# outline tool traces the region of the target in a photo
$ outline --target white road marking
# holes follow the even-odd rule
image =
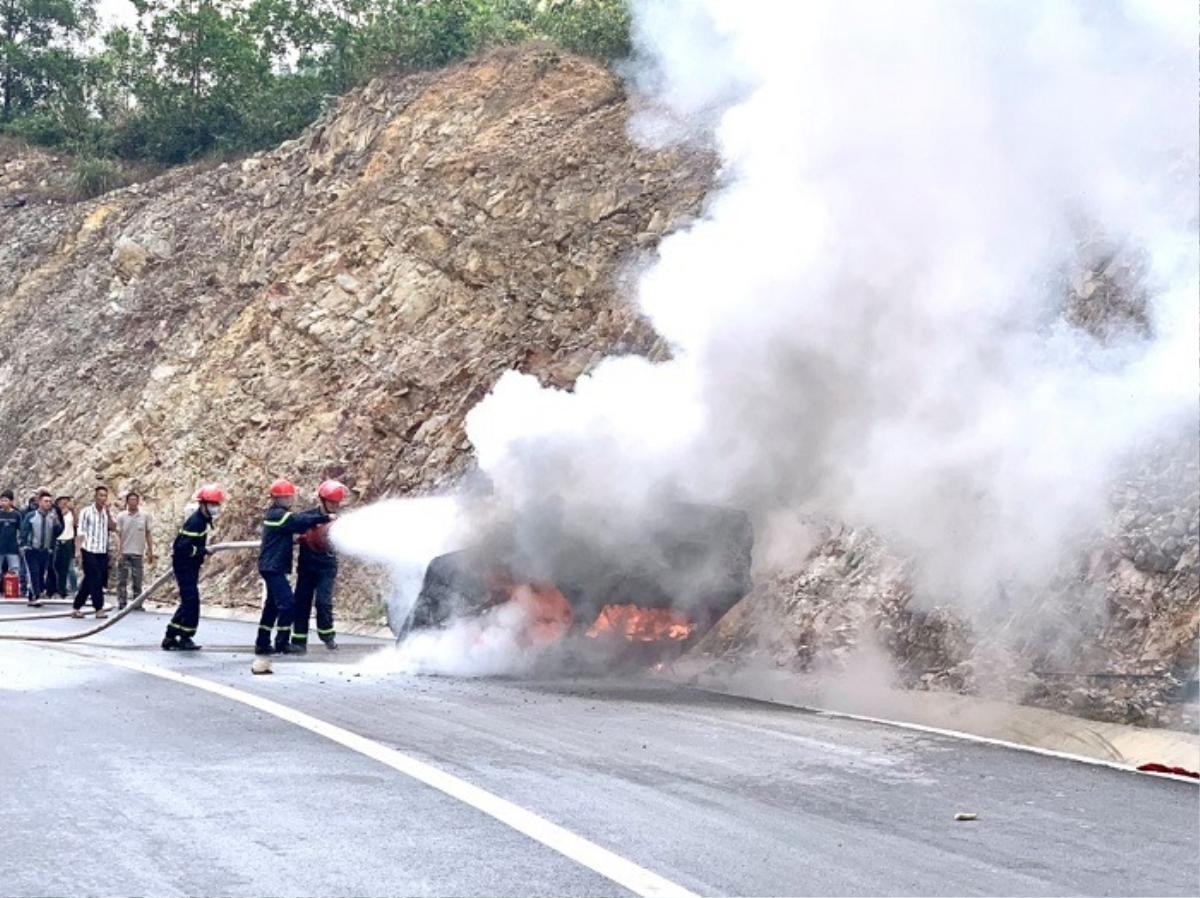
[[[698,898],[695,893],[536,814],[451,774],[375,741],[277,702],[221,683],[146,663],[56,646],[57,650],[193,687],[253,708],[300,727],[368,757],[470,806],[630,891],[646,898]]]
[[[1127,773],[1160,778],[1200,786],[1200,780],[1172,774],[1140,770],[1130,764],[1086,756],[949,729],[914,723],[813,707],[804,706],[802,709],[825,717],[850,720],[880,725],[1009,749],[1096,766],[1105,767]]]
[[[811,705],[787,704],[757,697],[746,692],[723,689],[709,684],[681,684],[704,691],[807,712],[829,718],[856,721],[998,747],[1095,766],[1104,767],[1126,773],[1200,785],[1200,780],[1174,774],[1140,770],[1128,762],[1098,758],[980,735],[968,732],[898,720],[840,711]]]
[[[666,682],[716,695],[726,695],[733,699],[747,699],[765,705],[788,708],[839,720],[857,720],[861,723],[876,724],[899,730],[908,730],[970,742],[975,742],[983,746],[994,746],[1065,761],[1071,761],[1133,774],[1140,777],[1156,777],[1176,783],[1181,782],[1200,786],[1200,780],[1193,777],[1182,777],[1177,774],[1138,770],[1131,762],[1100,758],[1031,745],[1024,742],[1010,742],[994,736],[982,736],[961,730],[956,730],[884,717],[877,717],[810,705],[803,705],[763,698],[741,689],[722,687],[715,683],[693,682],[671,677],[663,677]]]
[[[1141,776],[1155,777],[1200,786],[1200,780],[1175,774],[1141,770],[1127,762],[1097,758],[1083,755],[928,725],[833,710],[810,705],[785,704],[742,692],[727,691],[708,686],[683,684],[703,691],[811,713],[817,716],[861,722],[988,745],[1096,766],[1104,767]],[[877,756],[867,750],[848,749],[823,740],[801,736],[764,726],[737,721],[708,714],[674,710],[661,713],[710,723],[714,725],[740,728],[791,741],[795,741],[834,754],[846,755],[862,763],[886,768],[894,766],[897,762]]]

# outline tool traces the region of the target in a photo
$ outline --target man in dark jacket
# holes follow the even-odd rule
[[[197,651],[201,648],[192,638],[197,632],[200,614],[200,599],[198,580],[202,564],[210,552],[207,547],[207,540],[225,497],[224,490],[220,484],[210,484],[201,488],[197,495],[198,507],[186,520],[175,538],[172,549],[172,567],[180,596],[180,603],[167,627],[161,647],[165,650]]]
[[[24,545],[21,549],[20,581],[21,593],[30,598],[30,604],[39,605],[42,603],[34,601],[29,589],[29,576],[28,565],[25,561]],[[21,521],[23,523],[28,514],[37,509],[37,493],[28,498],[27,502],[24,508],[21,512]]]
[[[21,526],[21,540],[28,570],[30,604],[39,605],[46,594],[46,577],[59,530],[61,526],[53,508],[53,497],[49,492],[41,491],[37,497],[37,507],[26,514]]]
[[[298,537],[299,548],[295,594],[295,612],[292,630],[292,646],[302,652],[307,650],[309,620],[315,596],[318,636],[330,652],[337,650],[333,614],[333,588],[338,568],[337,557],[328,535],[329,524],[321,524]],[[318,489],[319,508],[328,514],[336,514],[349,491],[343,484],[335,480],[325,480]]]
[[[264,516],[258,568],[266,586],[266,594],[255,645],[255,655],[284,654],[300,654],[301,650],[292,646],[290,641],[294,611],[294,595],[289,578],[292,572],[294,560],[294,537],[334,518],[320,507],[294,514],[290,510],[296,495],[294,485],[285,479],[278,479],[270,487],[272,504]],[[273,649],[271,642],[272,627],[275,634]]]

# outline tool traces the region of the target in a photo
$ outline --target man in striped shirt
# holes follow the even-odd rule
[[[75,549],[77,561],[81,563],[84,574],[83,580],[75,597],[72,617],[83,617],[82,606],[89,597],[98,618],[106,617],[107,613],[103,610],[104,600],[104,588],[108,575],[108,554],[110,534],[116,530],[117,525],[108,508],[108,489],[103,486],[96,486],[94,493],[94,502],[80,512],[77,524]]]

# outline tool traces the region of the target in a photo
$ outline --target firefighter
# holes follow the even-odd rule
[[[291,638],[293,648],[302,653],[307,651],[309,619],[315,597],[318,636],[329,651],[337,651],[333,615],[333,588],[338,568],[337,557],[330,542],[328,532],[329,524],[321,524],[296,539],[299,544],[295,598],[295,612]],[[346,486],[335,480],[325,480],[318,489],[319,507],[329,514],[336,514],[349,493]]]
[[[192,638],[197,631],[200,614],[200,600],[198,581],[202,564],[211,553],[207,547],[207,540],[225,497],[223,486],[214,483],[203,486],[196,495],[198,507],[185,521],[174,541],[172,549],[172,567],[180,596],[180,603],[167,627],[161,646],[164,650],[196,651],[201,648]]]
[[[321,507],[295,514],[291,512],[296,493],[294,485],[286,479],[277,479],[270,487],[271,505],[264,516],[258,568],[267,589],[255,646],[255,655],[286,654],[300,654],[301,650],[292,646],[290,641],[294,610],[294,595],[289,578],[292,572],[294,557],[294,537],[334,518]],[[275,635],[272,648],[272,627]]]

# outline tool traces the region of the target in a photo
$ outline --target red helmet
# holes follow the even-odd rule
[[[202,502],[214,504],[221,504],[225,499],[225,491],[222,485],[218,483],[212,483],[202,486],[196,495],[196,499]]]
[[[347,486],[336,480],[326,480],[319,485],[318,494],[319,498],[327,501],[339,503],[343,502],[347,497],[349,492]]]
[[[295,486],[289,481],[283,478],[279,478],[272,483],[269,490],[270,496],[275,498],[288,497],[294,497],[296,494]]]

